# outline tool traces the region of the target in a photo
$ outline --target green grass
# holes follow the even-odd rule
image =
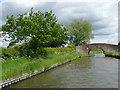
[[[112,57],[120,59],[120,54],[117,53],[119,52],[109,52],[104,54],[106,55],[104,56],[111,57]]]
[[[102,53],[104,52],[100,49],[92,49],[90,52],[90,56],[92,54],[98,53]]]
[[[52,65],[54,64],[63,62],[67,60],[70,60],[79,56],[86,56],[87,54],[74,53],[68,52],[68,53],[52,54],[47,56],[43,56],[38,58],[32,58],[20,57],[13,59],[12,58],[7,60],[2,60],[2,80],[4,80],[19,76],[23,74],[24,73],[29,73],[34,71],[35,70],[40,70],[44,67],[47,69]]]

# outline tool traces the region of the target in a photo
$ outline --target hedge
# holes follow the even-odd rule
[[[71,52],[74,50],[71,48],[39,48],[35,51],[37,52],[35,52],[31,49],[20,48],[19,45],[17,48],[13,47],[6,48],[2,48],[2,56],[4,59],[9,58],[13,57],[11,58],[19,57],[35,57],[47,55],[52,54],[57,54]]]

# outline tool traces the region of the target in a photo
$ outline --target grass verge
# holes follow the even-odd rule
[[[113,57],[119,59],[120,59],[120,54],[112,52],[108,52],[110,53],[105,53],[105,56],[109,57]]]
[[[73,53],[69,52],[67,53],[53,54],[47,55],[49,56],[44,56],[37,58],[32,58],[20,57],[13,59],[12,58],[8,60],[2,60],[2,80],[4,80],[16,77],[21,75],[25,73],[29,73],[34,71],[35,70],[41,70],[44,66],[47,70],[51,65],[58,63],[61,63],[67,60],[72,60],[73,58],[77,58],[79,56],[87,56],[87,54]]]

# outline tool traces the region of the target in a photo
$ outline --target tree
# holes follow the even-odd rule
[[[120,40],[118,44],[119,46],[120,44]]]
[[[17,18],[14,17],[14,15],[8,16],[7,15],[7,20],[6,24],[2,26],[2,30],[3,32],[2,36],[5,37],[7,35],[9,35],[8,39],[9,37],[11,42],[9,45],[11,46],[14,45],[14,44],[22,41],[27,42],[31,40],[36,41],[36,39],[39,44],[38,46],[40,47],[40,46],[44,47],[45,46],[52,46],[57,47],[62,45],[66,43],[65,42],[68,38],[67,32],[68,30],[64,27],[63,26],[63,25],[58,24],[57,21],[58,21],[54,15],[53,13],[52,15],[52,10],[49,12],[47,12],[43,13],[39,11],[37,12],[33,12],[33,8],[31,8],[31,10],[29,14],[25,13],[26,14],[17,15]],[[6,38],[3,39],[6,40]],[[38,48],[37,46],[36,49]],[[31,38],[33,39],[30,39]]]
[[[0,27],[0,32],[2,29],[2,27]]]
[[[87,20],[79,19],[80,20],[75,19],[70,23],[65,26],[69,29],[69,38],[70,44],[74,44],[75,46],[82,45],[89,43],[90,38],[93,38],[94,36],[92,33],[92,27],[91,23]]]

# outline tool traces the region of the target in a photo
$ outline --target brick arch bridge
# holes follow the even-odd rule
[[[89,52],[93,49],[101,49],[105,55],[106,51],[107,52],[119,51],[120,53],[120,46],[118,45],[109,44],[101,43],[94,43],[92,44],[85,45],[77,46],[76,47],[76,53],[78,53],[78,52],[83,54],[84,53],[88,53],[89,55]],[[119,50],[118,51],[118,49],[119,49]]]

